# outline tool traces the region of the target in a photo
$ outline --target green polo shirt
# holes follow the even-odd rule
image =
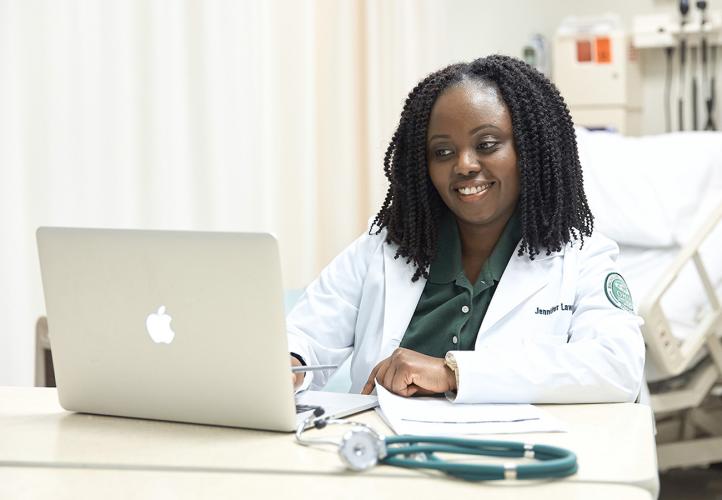
[[[461,244],[456,219],[449,211],[441,217],[439,232],[438,254],[430,265],[429,277],[417,306],[400,346],[435,357],[444,357],[448,351],[463,350],[473,350],[478,332],[499,281],[521,238],[519,215],[515,212],[509,220],[492,252],[482,268],[476,282],[472,285],[464,273],[461,257]]]

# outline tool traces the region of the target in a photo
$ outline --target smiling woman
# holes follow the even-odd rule
[[[518,402],[552,403],[633,401],[641,388],[644,346],[631,299],[624,308],[605,293],[611,275],[627,290],[615,263],[619,249],[614,242],[592,231],[593,219],[586,201],[572,122],[565,103],[552,83],[524,62],[503,56],[490,56],[465,64],[452,65],[426,77],[410,93],[385,157],[384,170],[390,184],[385,200],[370,229],[339,256],[314,281],[288,317],[289,343],[295,363],[338,364],[352,352],[352,391],[371,392],[377,383],[402,396],[444,393],[456,402]],[[321,387],[331,373],[317,372],[296,379],[297,385]]]

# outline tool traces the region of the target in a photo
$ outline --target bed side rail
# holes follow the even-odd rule
[[[666,270],[662,277],[640,305],[639,312],[646,322],[642,327],[648,354],[655,360],[655,365],[662,374],[669,377],[678,375],[688,369],[699,350],[706,346],[717,367],[722,373],[722,344],[717,334],[720,330],[722,316],[719,299],[700,255],[700,247],[722,218],[722,202],[705,221],[700,228],[680,251],[676,259]],[[691,335],[681,343],[672,335],[670,325],[661,305],[662,298],[676,280],[682,270],[692,260],[702,283],[706,297],[710,306],[699,320]]]

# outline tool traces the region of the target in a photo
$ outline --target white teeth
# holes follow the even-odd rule
[[[466,195],[477,194],[488,189],[491,185],[492,184],[488,184],[481,186],[463,187],[458,189],[458,190],[461,194]]]

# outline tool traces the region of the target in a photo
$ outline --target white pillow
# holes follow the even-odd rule
[[[707,214],[700,210],[700,200],[719,198],[722,203],[722,152],[722,132],[700,132],[676,133],[635,138],[607,132],[590,132],[579,127],[576,131],[580,159],[584,173],[585,187],[591,210],[595,217],[595,227],[621,244],[645,247],[666,247],[684,243],[689,233]]]

